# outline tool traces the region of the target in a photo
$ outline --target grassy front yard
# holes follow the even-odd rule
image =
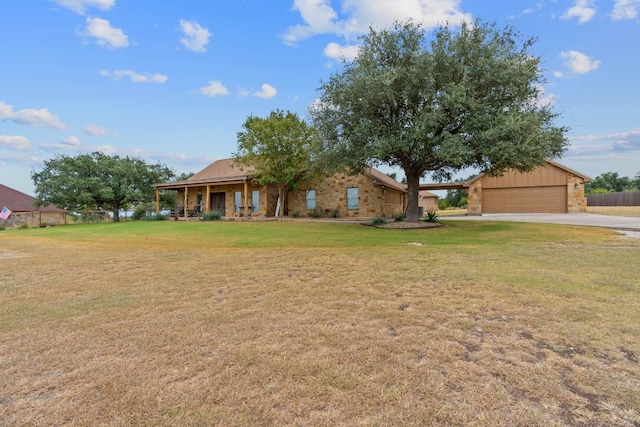
[[[446,227],[426,230],[387,230],[342,223],[249,222],[100,224],[0,232],[0,425],[218,425],[222,426],[323,425],[502,425],[506,426],[601,425],[631,426],[640,424],[640,241],[604,229],[498,222],[445,222]]]

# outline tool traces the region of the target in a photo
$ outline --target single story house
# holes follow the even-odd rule
[[[177,192],[180,217],[197,216],[201,213],[216,211],[227,217],[236,216],[274,216],[278,195],[276,186],[263,186],[256,183],[251,179],[251,170],[237,166],[232,159],[223,159],[214,162],[188,179],[183,181],[161,183],[152,185],[156,190],[156,210],[160,212],[160,190],[172,190]],[[342,217],[364,217],[387,216],[403,212],[406,205],[406,188],[392,178],[377,170],[371,168],[359,175],[353,176],[341,174],[332,175],[301,186],[299,190],[289,192],[287,201],[288,211],[284,213],[306,216],[315,212],[326,216],[336,214]]]
[[[0,183],[0,208],[5,207],[12,211],[12,213],[7,221],[9,225],[17,226],[24,224],[30,227],[45,225],[62,225],[66,224],[66,217],[67,211],[56,207],[52,205],[40,206],[36,206],[36,199],[33,197],[4,185]]]
[[[429,211],[433,211],[438,210],[438,196],[430,192],[425,190],[420,190],[418,196],[418,205],[421,210],[425,213]]]
[[[494,213],[553,213],[586,212],[587,204],[584,189],[584,184],[593,181],[588,177],[551,160],[545,160],[545,164],[528,173],[522,173],[512,170],[508,170],[501,176],[491,176],[487,174],[482,174],[466,182],[439,184],[420,184],[420,190],[451,189],[465,188],[468,193],[467,211],[469,215],[478,215]]]

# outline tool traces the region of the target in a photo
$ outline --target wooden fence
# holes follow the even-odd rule
[[[587,195],[587,206],[640,206],[640,191],[631,191],[629,192],[622,192],[599,194],[593,194]]]

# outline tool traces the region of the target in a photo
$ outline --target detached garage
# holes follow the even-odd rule
[[[590,178],[554,162],[547,160],[544,165],[529,173],[521,173],[510,170],[500,177],[495,177],[483,174],[463,184],[469,193],[467,209],[469,215],[476,215],[494,213],[552,213],[585,212],[587,205],[584,189],[584,184],[591,181]]]

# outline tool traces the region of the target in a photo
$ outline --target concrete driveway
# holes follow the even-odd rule
[[[443,216],[439,218],[442,220],[473,220],[496,221],[532,222],[543,223],[549,223],[571,225],[600,227],[612,229],[623,232],[630,237],[640,238],[640,218],[636,217],[627,217],[591,214],[585,213],[547,214],[542,213],[540,214],[485,214],[481,216]]]

